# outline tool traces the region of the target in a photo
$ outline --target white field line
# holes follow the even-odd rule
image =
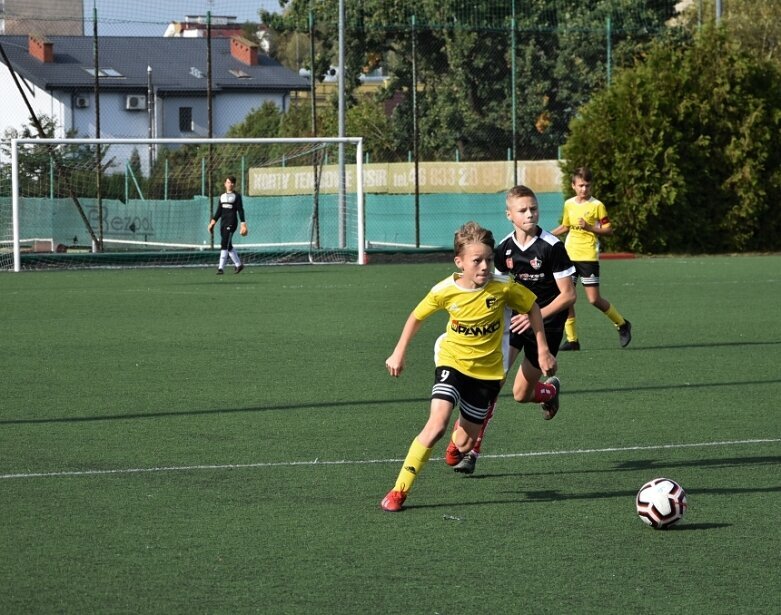
[[[229,464],[174,466],[99,470],[34,472],[7,474],[0,474],[0,479],[48,478],[109,475],[206,470],[268,468],[306,466],[360,465],[394,463],[402,463],[404,459],[334,460],[322,460],[316,458],[312,460]],[[481,455],[482,458],[491,458],[500,459],[534,457],[576,455],[675,449],[779,443],[781,438],[769,438],[690,443],[584,449]],[[432,458],[433,462],[443,458]]]

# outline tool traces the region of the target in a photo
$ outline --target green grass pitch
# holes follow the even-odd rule
[[[558,356],[563,387],[561,413],[548,423],[533,406],[518,407],[505,389],[474,476],[455,475],[443,462],[444,442],[440,442],[400,514],[383,513],[377,504],[393,483],[410,442],[425,422],[433,373],[432,344],[444,327],[444,315],[430,319],[414,341],[403,377],[392,380],[383,368],[409,312],[432,284],[453,270],[448,263],[323,267],[252,268],[217,278],[211,269],[109,270],[0,274],[0,311],[3,316],[0,398],[0,611],[6,613],[644,613],[777,613],[781,599],[781,412],[781,255],[635,259],[602,262],[603,295],[633,322],[634,341],[622,351],[612,325],[577,292],[582,351]],[[643,483],[658,475],[676,479],[688,492],[689,510],[681,523],[666,532],[649,529],[634,514],[634,494]]]

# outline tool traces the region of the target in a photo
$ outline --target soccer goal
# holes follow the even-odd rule
[[[236,190],[241,193],[249,232],[245,238],[236,233],[232,239],[245,264],[365,263],[362,138],[214,139],[70,139],[12,139],[11,144],[11,196],[0,196],[0,269],[22,270],[56,268],[171,266],[215,266],[220,246],[219,229],[212,235],[207,229],[228,176],[236,176]]]

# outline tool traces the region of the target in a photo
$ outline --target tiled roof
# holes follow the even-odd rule
[[[98,52],[100,70],[112,69],[122,76],[101,78],[100,84],[103,89],[147,90],[147,66],[152,67],[152,82],[159,96],[175,92],[206,91],[207,61],[207,40],[203,38],[127,37],[99,37]],[[94,67],[93,37],[50,36],[45,39],[53,44],[54,62],[44,63],[29,55],[27,36],[0,36],[0,41],[14,69],[18,74],[39,87],[48,90],[81,90],[94,88],[94,78],[90,72]],[[253,66],[243,63],[231,55],[229,38],[213,38],[212,43],[212,90],[245,90],[273,92],[310,89],[308,80],[283,66],[265,54],[258,54],[258,64]]]

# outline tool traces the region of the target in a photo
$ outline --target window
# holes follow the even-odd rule
[[[193,132],[192,107],[179,107],[179,130],[183,132]]]
[[[98,71],[99,78],[124,78],[124,75],[118,71],[112,68],[100,68]],[[92,76],[95,77],[95,72],[94,68],[89,68],[83,67],[84,70]]]

